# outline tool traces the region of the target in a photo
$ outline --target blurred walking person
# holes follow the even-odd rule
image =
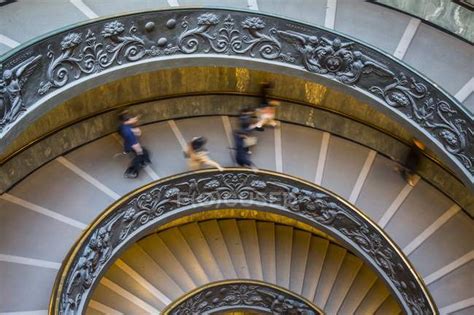
[[[255,165],[250,159],[250,155],[251,153],[249,149],[250,145],[255,145],[255,143],[249,141],[250,138],[248,132],[243,130],[239,130],[234,133],[235,149],[235,159],[237,164],[242,167],[250,167],[256,169]]]
[[[271,100],[266,106],[259,109],[258,114],[258,121],[255,125],[255,129],[261,130],[266,126],[277,127],[278,125],[277,121],[275,120],[276,112],[276,107],[281,103],[277,102],[279,101]]]
[[[205,166],[208,166],[216,168],[220,171],[224,170],[220,164],[209,158],[208,153],[205,147],[207,140],[206,138],[201,136],[202,137],[197,137],[193,138],[189,144],[185,155],[188,159],[188,166],[190,170],[196,170],[201,168]]]
[[[269,97],[274,85],[272,82],[261,82],[260,84],[260,88],[261,100],[260,107],[267,107],[270,101]]]
[[[244,145],[245,143],[245,149],[247,153],[251,154],[251,147],[255,146],[256,145],[258,140],[257,137],[252,135],[253,130],[254,130],[256,125],[252,124],[252,120],[254,112],[251,109],[247,108],[241,111],[239,117],[239,123],[240,131],[244,132],[245,134]],[[234,136],[236,133],[235,131]]]
[[[276,108],[280,103],[274,100],[271,100],[270,96],[271,92],[275,85],[271,82],[260,82],[260,88],[261,100],[257,112],[258,122],[252,127],[259,131],[263,131],[265,126],[277,127],[278,125],[275,119],[276,112]]]
[[[416,182],[416,173],[419,167],[423,152],[425,149],[425,145],[420,141],[416,139],[413,139],[413,143],[400,171],[402,176],[409,185],[413,187]]]
[[[248,108],[245,108],[241,110],[239,114],[239,128],[242,130],[249,131],[254,127],[252,123],[254,112],[252,109]]]
[[[119,115],[120,124],[119,129],[119,133],[123,140],[123,153],[128,154],[133,153],[133,157],[130,165],[125,172],[124,176],[128,178],[138,178],[140,171],[146,164],[151,163],[148,152],[140,143],[138,139],[141,135],[141,130],[137,127],[138,121],[138,116],[133,116],[125,111]]]

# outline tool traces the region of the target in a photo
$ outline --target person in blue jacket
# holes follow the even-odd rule
[[[128,112],[122,112],[119,116],[120,124],[119,133],[123,140],[123,150],[125,154],[133,153],[134,155],[131,164],[127,169],[125,173],[125,177],[134,178],[138,177],[140,171],[146,164],[151,162],[149,158],[148,151],[142,146],[138,140],[138,137],[141,136],[141,132],[140,128],[136,127],[138,121],[138,117],[130,115]]]
[[[235,158],[238,165],[244,167],[250,167],[255,168],[255,164],[250,160],[250,153],[246,145],[245,141],[248,136],[249,136],[247,131],[243,130],[237,130],[234,134],[235,148],[236,154]]]

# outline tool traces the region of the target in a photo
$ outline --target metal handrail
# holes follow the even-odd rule
[[[44,102],[54,102],[54,98],[74,85],[109,72],[127,68],[139,63],[157,61],[166,58],[184,58],[188,56],[230,56],[262,61],[280,66],[303,70],[314,75],[315,80],[324,79],[368,97],[382,110],[414,130],[416,135],[421,137],[467,185],[474,186],[474,125],[472,116],[459,102],[430,80],[399,60],[365,43],[334,31],[308,24],[271,15],[239,10],[215,8],[180,8],[167,10],[143,12],[99,19],[81,23],[52,33],[18,48],[2,57],[0,61],[3,65],[2,97],[0,105],[0,137],[3,147],[27,126],[20,122],[33,120],[35,110],[39,110]]]
[[[408,314],[437,314],[437,308],[424,283],[403,253],[384,231],[373,222],[360,210],[338,196],[312,183],[293,177],[279,173],[261,170],[257,172],[239,168],[229,168],[222,172],[211,170],[204,170],[181,174],[162,179],[147,185],[123,197],[108,208],[87,228],[68,254],[59,272],[54,286],[49,309],[50,314],[81,314],[85,309],[93,290],[106,270],[125,248],[137,240],[154,231],[161,225],[197,212],[234,208],[248,209],[274,213],[301,221],[331,236],[372,266],[391,290],[403,309]]]
[[[160,313],[164,315],[196,314],[209,313],[217,313],[220,311],[239,310],[244,309],[263,310],[272,314],[284,314],[284,304],[293,306],[293,313],[309,315],[324,315],[325,313],[316,305],[302,296],[277,285],[262,281],[245,279],[240,279],[236,280],[225,280],[212,282],[199,287],[187,293],[170,304]],[[229,297],[235,297],[235,299],[226,299]],[[235,302],[240,300],[240,304]]]

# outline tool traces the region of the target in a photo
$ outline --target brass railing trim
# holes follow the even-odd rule
[[[76,255],[84,243],[91,235],[93,230],[116,209],[132,197],[136,196],[152,187],[165,183],[174,179],[178,179],[193,174],[217,173],[214,169],[203,169],[198,171],[185,172],[173,175],[156,180],[126,194],[114,202],[101,213],[81,234],[63,261],[63,264],[58,272],[52,291],[49,307],[49,314],[60,315],[58,309],[64,283]],[[259,169],[255,174],[262,174],[289,179],[289,180],[300,183],[321,191],[334,198],[362,217],[371,226],[389,243],[411,272],[427,299],[433,314],[438,314],[438,310],[432,297],[423,279],[396,243],[374,222],[360,209],[335,193],[323,187],[311,182],[289,175],[268,170]],[[225,171],[239,171],[249,173],[249,169],[233,167],[231,168],[225,168]]]
[[[184,301],[197,294],[209,288],[223,285],[232,284],[253,284],[260,285],[278,290],[298,299],[303,301],[321,314],[326,314],[323,310],[311,301],[301,295],[291,291],[286,288],[267,282],[259,280],[249,279],[230,279],[228,280],[214,281],[206,284],[202,286],[196,288],[186,293],[174,301],[163,309],[161,313],[163,315],[167,315],[178,305]]]
[[[180,227],[189,223],[231,219],[242,220],[254,220],[260,222],[266,222],[273,223],[277,225],[282,225],[289,226],[295,229],[309,233],[317,237],[323,238],[334,244],[340,246],[344,246],[328,234],[315,227],[303,222],[275,213],[265,213],[259,210],[251,209],[233,208],[229,207],[229,208],[219,210],[218,214],[212,211],[203,211],[187,215],[186,217],[177,218],[154,229],[152,233],[159,233],[176,227]],[[242,212],[254,212],[257,214],[246,215],[236,214],[232,211],[243,213]],[[141,239],[148,237],[146,236]]]

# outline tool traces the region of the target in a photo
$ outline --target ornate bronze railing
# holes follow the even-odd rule
[[[471,185],[474,181],[474,127],[472,117],[459,102],[424,77],[393,57],[356,40],[326,29],[277,17],[250,12],[219,9],[199,9],[195,8],[145,12],[102,19],[80,24],[39,39],[4,56],[2,60],[0,111],[0,149],[5,147],[29,122],[54,105],[54,98],[71,87],[91,78],[143,63],[190,57],[209,57],[206,62],[212,65],[213,59],[220,56],[259,61],[265,65],[283,66],[313,74],[315,80],[322,80],[364,95],[381,109],[412,129],[416,135],[422,137],[467,184]]]
[[[266,314],[279,315],[291,314],[312,315],[322,315],[325,313],[311,302],[300,296],[283,288],[265,282],[252,280],[239,279],[214,282],[203,286],[192,291],[175,301],[164,309],[162,313],[164,315],[203,314],[220,314],[235,310],[245,310],[262,311]]]
[[[295,219],[310,225],[332,236],[373,267],[392,291],[406,313],[411,314],[433,314],[437,312],[436,307],[422,281],[403,254],[388,236],[360,211],[347,202],[318,186],[298,179],[277,173],[265,171],[254,172],[244,169],[227,169],[224,173],[213,170],[204,170],[175,176],[160,180],[144,187],[118,201],[101,215],[84,233],[68,255],[56,281],[50,305],[50,314],[79,314],[84,311],[93,289],[107,268],[128,245],[150,233],[160,226],[180,217],[184,217],[197,212],[233,208],[249,209],[270,212]]]

